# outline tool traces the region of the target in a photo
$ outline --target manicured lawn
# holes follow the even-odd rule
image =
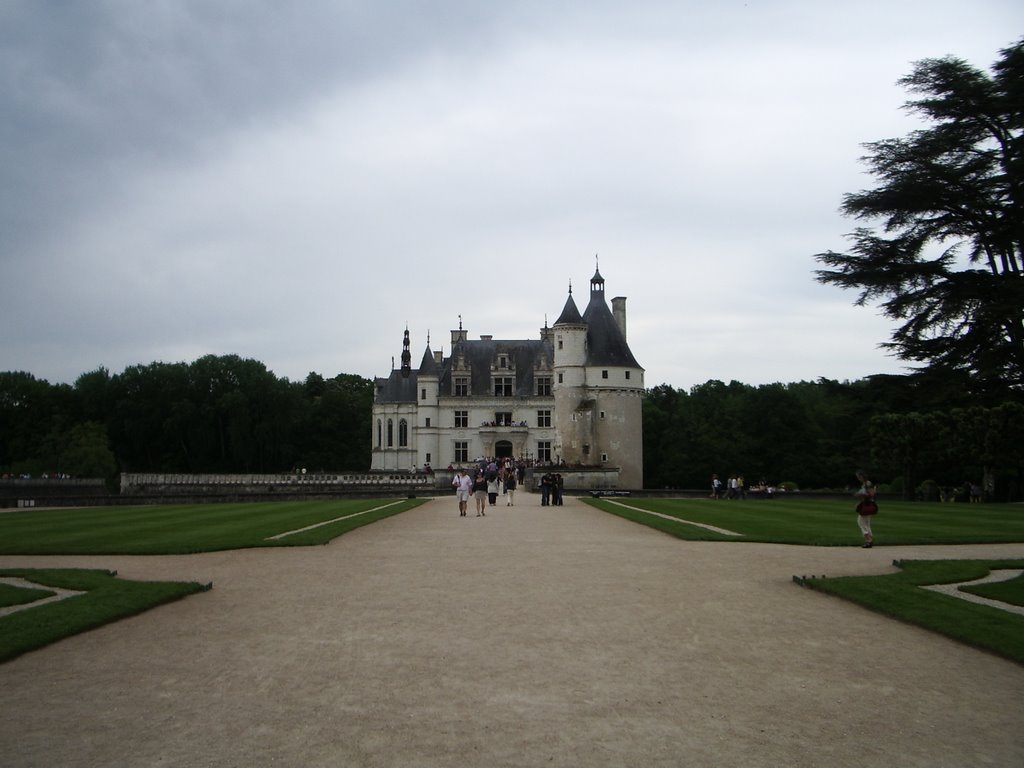
[[[136,582],[117,579],[112,572],[100,570],[54,569],[0,569],[0,576],[21,578],[36,584],[84,592],[59,601],[29,608],[0,617],[0,663],[24,653],[90,629],[142,612],[151,608],[209,588],[193,582]],[[8,592],[8,604],[14,604],[15,595]],[[11,588],[26,593],[40,590]]]
[[[269,546],[299,546],[323,544],[352,529],[401,512],[423,503],[423,499],[381,500],[377,499],[312,502],[280,502],[86,508],[18,511],[0,514],[0,554],[18,555],[55,554],[179,554]],[[310,526],[318,526],[306,531],[276,539],[270,537]]]
[[[18,511],[0,515],[0,554],[23,555],[90,554],[182,554],[255,547],[321,545],[352,529],[410,509],[424,502],[416,499],[122,507]],[[64,638],[211,587],[192,583],[123,581],[107,571],[60,569],[2,569],[0,575],[18,577],[39,585],[79,591],[86,593],[0,616],[0,662]],[[33,602],[54,592],[0,583],[0,608]]]
[[[924,585],[960,583],[984,577],[996,569],[1024,570],[1024,560],[946,560],[942,561],[899,561],[901,572],[877,576],[802,579],[800,583],[810,588],[836,595],[897,619],[920,626],[973,646],[1024,664],[1024,616],[923,589]],[[1015,605],[1024,605],[1024,577],[1019,576],[1010,581],[973,587],[963,587],[963,591],[982,595]]]
[[[994,569],[1024,569],[1024,560],[902,561],[900,573],[876,576],[797,579],[802,585],[847,599],[868,608],[1024,664],[1024,616],[923,589],[924,585],[958,583],[982,578]],[[766,500],[658,499],[626,498],[618,499],[585,499],[592,506],[687,540],[776,543],[823,546],[859,546],[862,542],[852,501],[791,498]],[[883,501],[873,523],[876,546],[901,545],[1024,542],[1024,505],[911,503]],[[1003,582],[962,587],[965,591],[1017,606],[1024,605],[1024,576]],[[734,537],[693,525],[697,522],[742,534]]]
[[[826,500],[795,498],[764,500],[737,500],[637,498],[586,499],[586,502],[603,510],[689,540],[770,542],[818,546],[860,545],[862,538],[856,523],[853,500]],[[1001,504],[952,504],[881,501],[879,514],[872,520],[876,546],[922,544],[948,544],[1024,542],[1024,506]],[[684,521],[712,525],[742,534],[738,537],[721,534],[688,524]],[[662,514],[672,519],[646,514],[636,508]]]

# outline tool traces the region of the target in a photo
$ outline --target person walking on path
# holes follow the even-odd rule
[[[495,473],[487,479],[487,483],[488,505],[492,507],[496,506],[497,497],[500,489],[497,473]]]
[[[858,515],[858,525],[864,537],[863,548],[871,548],[873,544],[873,534],[871,524],[871,517],[877,513],[878,509],[875,499],[876,490],[872,482],[868,480],[863,470],[859,470],[855,473],[861,488],[854,494],[859,500],[856,508]]]
[[[478,472],[473,482],[473,493],[475,501],[477,516],[485,516],[484,510],[487,502],[488,483],[482,470]]]
[[[504,485],[507,502],[506,503],[507,506],[514,506],[514,497],[517,484],[516,471],[511,471],[506,475]]]
[[[467,511],[469,498],[473,487],[473,480],[469,476],[464,466],[455,477],[452,483],[456,490],[456,494],[460,516],[467,516]]]

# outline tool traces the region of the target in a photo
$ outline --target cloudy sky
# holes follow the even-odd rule
[[[387,375],[408,326],[416,362],[427,345],[449,351],[450,331],[461,321],[472,337],[533,338],[560,314],[570,283],[582,310],[597,256],[609,296],[627,296],[629,342],[651,385],[687,388],[714,378],[751,384],[860,377],[906,369],[878,348],[893,327],[873,309],[852,307],[856,295],[814,282],[815,252],[843,249],[854,224],[837,213],[843,193],[873,186],[859,160],[864,142],[906,134],[918,124],[900,108],[909,96],[895,84],[917,60],[953,54],[985,69],[1024,32],[1024,9],[1017,0],[822,2],[818,0],[481,2],[469,0],[371,2],[367,0],[0,0],[0,370],[24,370],[49,381],[71,383],[84,372],[224,353],[256,358],[279,376]]]

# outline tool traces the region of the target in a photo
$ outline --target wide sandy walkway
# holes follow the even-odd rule
[[[681,541],[568,500],[562,508],[540,508],[537,497],[522,493],[515,508],[500,506],[485,518],[458,518],[453,500],[441,499],[347,534],[327,546],[160,557],[0,557],[0,566],[86,566],[116,569],[125,578],[214,581],[214,589],[0,664],[0,765],[23,766],[482,766],[1024,766],[1024,667],[795,585],[792,575],[885,573],[895,558],[1024,556],[1024,546],[825,548]],[[876,526],[884,543],[884,518]]]

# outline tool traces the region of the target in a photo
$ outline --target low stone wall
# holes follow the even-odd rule
[[[220,495],[235,496],[273,494],[303,494],[312,493],[318,495],[341,492],[384,490],[407,491],[432,487],[432,476],[424,474],[396,473],[322,473],[246,474],[179,474],[157,473],[122,473],[120,486],[121,496],[215,496]]]
[[[97,499],[107,496],[108,492],[102,479],[70,479],[16,478],[0,480],[0,508],[18,508],[42,506],[62,506],[95,503]]]
[[[525,481],[527,488],[531,490],[536,490],[540,488],[541,478],[548,472],[561,475],[563,491],[573,492],[578,491],[587,492],[595,490],[618,489],[619,472],[618,468],[581,468],[552,466],[554,467],[535,467],[527,470]]]

